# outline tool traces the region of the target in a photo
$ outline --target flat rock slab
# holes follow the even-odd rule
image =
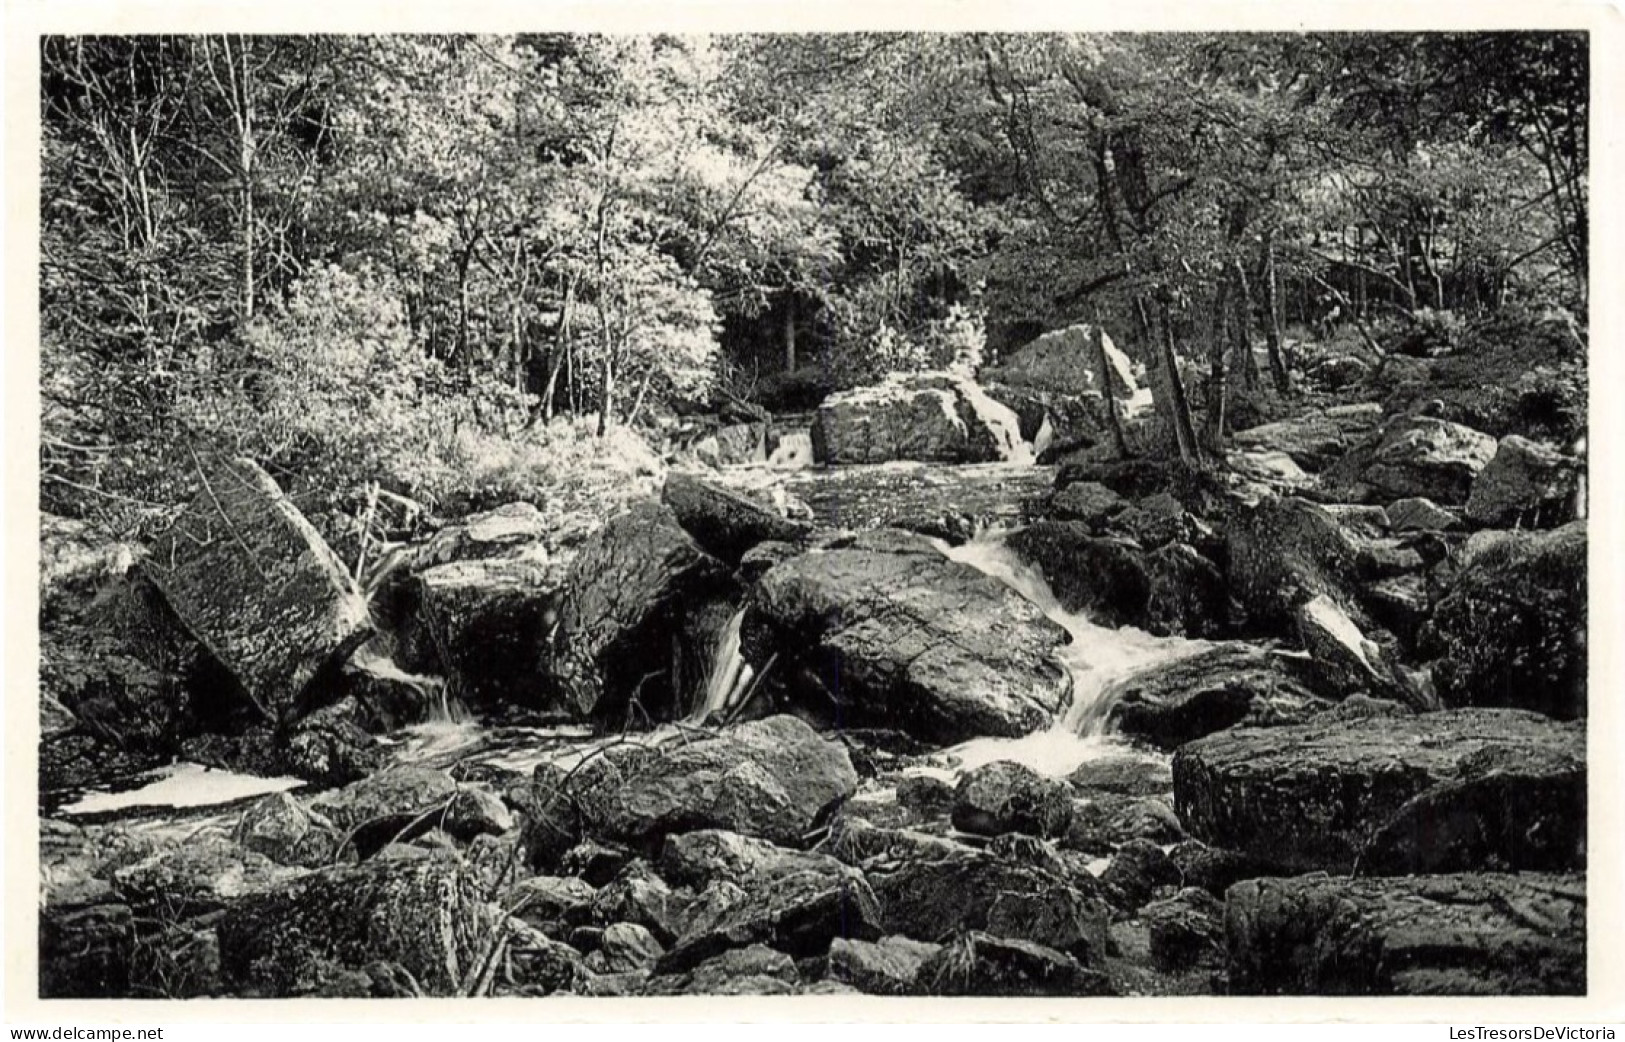
[[[785,845],[798,845],[821,810],[857,790],[858,776],[843,745],[823,738],[797,717],[777,716],[732,727],[718,734],[653,747],[631,744],[607,747],[604,754],[588,760],[570,776],[567,788],[586,833],[598,839],[657,850],[668,834],[706,828],[723,829]]]
[[[1231,990],[1243,994],[1354,995],[1577,995],[1586,992],[1585,925],[1585,876],[1525,873],[1441,875],[1352,880],[1316,875],[1240,882],[1227,891],[1225,925]]]
[[[935,466],[920,464],[895,464],[886,466],[844,467],[794,473],[785,479],[785,490],[807,504],[819,524],[836,528],[861,529],[897,527],[952,540],[968,540],[978,529],[996,524],[1018,524],[1030,519],[1036,506],[1051,492],[1054,468],[993,465]]]
[[[926,741],[956,742],[983,735],[1020,736],[1050,724],[1069,699],[1067,682],[1052,653],[1067,640],[1066,633],[1031,604],[996,579],[933,552],[887,553],[853,548],[806,555],[773,568],[758,581],[742,626],[744,654],[760,670],[775,652],[784,674],[806,678],[793,694],[811,710],[836,713],[844,725],[893,727]]]
[[[172,526],[157,538],[142,566],[188,629],[232,672],[266,715],[286,720],[300,712],[303,691],[320,671],[350,654],[374,633],[365,602],[337,556],[264,471],[250,460],[240,458],[210,463],[203,470],[204,487]]]
[[[1529,711],[1471,709],[1411,715],[1327,720],[1274,728],[1238,728],[1180,747],[1173,761],[1175,809],[1188,830],[1201,840],[1290,869],[1354,870],[1374,838],[1390,829],[1380,848],[1411,843],[1411,852],[1373,853],[1371,869],[1406,871],[1436,859],[1454,863],[1450,867],[1542,867],[1583,858],[1585,738],[1581,725],[1559,723]],[[1411,802],[1418,799],[1436,800],[1453,814],[1430,821]],[[1486,788],[1499,794],[1485,799]]]

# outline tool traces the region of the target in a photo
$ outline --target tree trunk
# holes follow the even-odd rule
[[[1290,393],[1290,375],[1285,363],[1283,355],[1281,326],[1282,322],[1278,275],[1275,262],[1274,233],[1273,227],[1265,233],[1264,248],[1264,270],[1263,285],[1265,297],[1265,311],[1264,328],[1269,368],[1275,389],[1283,395]]]
[[[1188,467],[1198,466],[1201,461],[1201,454],[1192,419],[1187,394],[1177,364],[1174,328],[1170,304],[1165,296],[1159,303],[1161,334],[1158,340],[1160,363],[1167,392],[1165,414],[1173,429],[1181,462]]]
[[[1206,421],[1203,430],[1203,444],[1205,449],[1217,458],[1222,456],[1226,422],[1226,410],[1228,391],[1227,353],[1230,345],[1226,327],[1230,307],[1231,285],[1227,276],[1221,279],[1215,295],[1213,316],[1209,328],[1209,365]]]
[[[1250,333],[1252,325],[1253,303],[1251,287],[1245,270],[1238,259],[1233,261],[1231,274],[1234,281],[1231,322],[1229,327],[1232,344],[1230,367],[1241,387],[1250,393],[1259,387],[1259,371],[1252,345]]]
[[[613,407],[614,385],[614,371],[610,359],[605,357],[602,368],[598,396],[598,413],[597,436],[603,439],[608,433],[610,412]]]
[[[792,374],[797,367],[796,326],[796,307],[794,291],[787,293],[786,311],[784,325],[785,361],[785,371]]]

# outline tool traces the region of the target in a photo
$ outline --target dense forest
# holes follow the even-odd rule
[[[1055,325],[1096,320],[1155,374],[1168,452],[1196,465],[1292,389],[1291,334],[1340,326],[1366,361],[1539,336],[1563,349],[1551,366],[1517,365],[1496,375],[1573,413],[1586,340],[1588,63],[1584,34],[1489,34],[1024,36],[1020,35],[340,37],[95,37],[46,39],[42,54],[42,494],[47,511],[102,518],[129,531],[147,510],[183,499],[188,453],[224,445],[263,460],[341,542],[353,539],[373,487],[421,502],[497,501],[596,466],[606,450],[591,440],[623,425],[659,441],[680,418],[735,400],[809,409],[825,393],[895,372],[982,363]]]
[[[1601,987],[1587,972],[1589,41],[1584,33],[227,36],[49,37],[41,49],[40,994],[44,997],[1578,995]]]

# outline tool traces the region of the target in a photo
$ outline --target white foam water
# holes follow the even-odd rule
[[[161,768],[147,775],[151,780],[141,787],[117,792],[93,792],[60,809],[60,813],[70,816],[101,814],[138,808],[191,808],[212,806],[301,787],[306,783],[296,778],[282,777],[268,778],[245,775],[183,761]]]
[[[814,464],[813,451],[810,431],[806,430],[785,431],[780,437],[778,444],[767,461],[768,465],[776,469],[800,469],[810,467]]]
[[[1067,632],[1071,641],[1057,652],[1057,659],[1071,680],[1071,704],[1052,728],[1019,738],[977,738],[946,751],[961,772],[997,760],[1015,760],[1049,776],[1064,776],[1086,761],[1130,751],[1127,744],[1109,733],[1110,710],[1121,680],[1150,667],[1194,655],[1213,646],[1206,641],[1156,636],[1132,627],[1108,627],[1097,624],[1081,613],[1065,610],[1039,570],[1021,559],[1006,543],[1016,529],[991,529],[956,547],[937,541],[936,546],[944,555],[1001,581]]]
[[[709,718],[735,706],[755,674],[752,668],[742,657],[740,632],[744,613],[742,608],[733,613],[718,635],[704,688],[699,702],[685,722],[691,725],[704,724]]]

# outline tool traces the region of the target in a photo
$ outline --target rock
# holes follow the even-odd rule
[[[1078,481],[1056,490],[1049,502],[1049,513],[1052,518],[1062,521],[1073,521],[1086,525],[1092,535],[1102,534],[1110,520],[1129,506],[1129,502],[1104,485],[1091,481]]]
[[[1228,609],[1228,588],[1218,568],[1192,547],[1183,543],[1169,542],[1145,557],[1145,568],[1149,587],[1144,628],[1151,633],[1164,636],[1182,636],[1194,639],[1218,636],[1226,629]]]
[[[283,998],[312,992],[337,970],[358,968],[381,958],[404,966],[425,995],[452,995],[481,954],[496,923],[494,908],[483,902],[468,875],[452,861],[436,857],[410,861],[378,861],[321,870],[231,903],[217,923],[224,972],[242,994]]]
[[[75,998],[127,998],[130,993],[130,972],[135,953],[136,940],[132,910],[128,905],[113,901],[85,904],[43,904],[39,915],[39,996],[44,999]]]
[[[690,973],[689,993],[716,993],[730,982],[749,978],[770,980],[790,984],[798,983],[799,975],[794,962],[788,955],[762,944],[753,944],[745,947],[730,949],[704,961]]]
[[[1173,846],[1168,853],[1180,875],[1182,885],[1201,889],[1221,899],[1229,887],[1242,880],[1281,875],[1281,871],[1258,859],[1239,853],[1209,846],[1197,840],[1187,840]]]
[[[670,508],[657,504],[642,504],[612,519],[581,548],[567,572],[554,651],[554,669],[564,693],[579,716],[609,719],[622,712],[635,690],[646,713],[673,716],[685,693],[673,690],[669,660],[673,634],[681,632],[686,606],[703,604],[728,590],[726,569],[698,546],[680,526]]]
[[[540,510],[529,502],[514,502],[480,513],[467,516],[437,532],[411,553],[411,568],[416,572],[447,563],[519,556],[538,564],[546,563],[547,555],[543,541],[549,534],[546,522]]]
[[[1396,533],[1423,531],[1445,531],[1460,527],[1461,522],[1457,516],[1423,497],[1412,497],[1395,501],[1385,508],[1390,529]]]
[[[1372,693],[1398,697],[1409,694],[1400,683],[1382,648],[1366,638],[1360,629],[1330,597],[1321,594],[1302,605],[1296,611],[1299,637],[1310,655],[1321,682],[1316,689],[1344,696],[1360,693]]]
[[[713,915],[702,915],[694,919],[656,969],[663,973],[681,972],[724,950],[764,942],[795,956],[824,954],[836,936],[870,940],[881,937],[881,912],[873,892],[861,874],[849,869],[840,874],[809,870],[778,877],[771,887],[746,892],[744,898]]]
[[[1438,603],[1419,641],[1427,654],[1438,657],[1431,675],[1441,701],[1448,706],[1479,705],[1530,708],[1565,720],[1587,714],[1587,530],[1582,520],[1547,533],[1526,534],[1506,539],[1470,560]]]
[[[1549,864],[1556,853],[1574,854],[1572,838],[1583,835],[1584,803],[1573,799],[1541,803],[1543,795],[1562,792],[1584,773],[1584,735],[1580,727],[1521,711],[1469,709],[1396,717],[1332,720],[1268,729],[1235,729],[1185,745],[1174,756],[1175,806],[1181,820],[1196,837],[1286,868],[1346,871],[1356,866],[1369,842],[1390,827],[1423,846],[1443,845],[1444,852],[1387,856],[1389,865],[1438,858],[1459,862],[1456,843],[1489,863],[1534,867]],[[1450,825],[1436,821],[1436,835],[1415,837],[1404,823],[1421,820],[1409,802],[1428,793],[1442,805],[1475,813]],[[1466,784],[1503,798],[1488,820],[1482,796],[1441,787]]]
[[[1018,416],[1007,407],[996,403],[971,381],[943,373],[922,373],[890,378],[881,384],[832,394],[819,406],[811,431],[816,460],[828,464],[881,463],[902,460],[949,463],[989,462],[1013,458],[1021,445]]]
[[[1086,482],[1098,484],[1130,500],[1141,500],[1167,490],[1176,478],[1169,464],[1151,458],[1135,457],[1124,459],[1101,459],[1079,460],[1063,463],[1054,477],[1057,494],[1074,484]]]
[[[381,771],[345,787],[320,794],[311,801],[310,807],[333,823],[339,829],[348,831],[368,822],[380,820],[392,821],[418,816],[428,809],[445,805],[458,790],[458,785],[446,772],[429,768],[402,765]]]
[[[1553,522],[1567,521],[1573,517],[1573,503],[1582,469],[1580,462],[1552,448],[1518,435],[1509,435],[1501,439],[1493,457],[1473,481],[1465,509],[1468,518],[1484,526],[1544,527]]]
[[[694,450],[699,459],[714,466],[726,466],[765,461],[768,424],[764,422],[749,422],[722,426],[696,443]]]
[[[243,897],[275,887],[295,872],[216,833],[206,833],[178,846],[165,847],[147,857],[113,870],[113,886],[119,897],[139,913],[161,913],[175,919],[214,912]]]
[[[1379,580],[1366,584],[1361,592],[1361,600],[1376,624],[1391,631],[1405,649],[1414,649],[1431,611],[1432,603],[1428,580],[1419,575],[1405,575]]]
[[[1102,626],[1145,626],[1151,589],[1144,554],[1137,546],[1124,540],[1093,537],[1080,522],[1039,522],[1010,535],[1005,544],[1025,561],[1035,566],[1043,575],[1063,608],[1070,612],[1081,612]]]
[[[936,777],[920,775],[907,777],[898,781],[895,791],[897,803],[918,819],[944,818],[950,814],[954,803],[955,787]]]
[[[1379,435],[1353,449],[1325,473],[1328,484],[1347,486],[1365,485],[1380,501],[1424,496],[1439,504],[1456,505],[1467,501],[1474,480],[1496,454],[1496,439],[1466,426],[1439,419],[1414,415],[1400,418]]]
[[[334,553],[258,464],[242,458],[210,462],[198,475],[205,486],[168,530],[158,536],[141,566],[185,625],[238,680],[265,716],[286,721],[300,714],[306,686],[325,669],[340,662],[373,634],[366,603]]]
[[[882,937],[877,942],[837,938],[832,942],[829,952],[829,975],[831,979],[848,984],[866,994],[898,996],[911,994],[920,966],[939,950],[941,946],[896,935]]]
[[[1177,884],[1181,878],[1179,870],[1161,846],[1151,840],[1142,838],[1127,841],[1115,852],[1100,878],[1108,890],[1118,898],[1117,904],[1130,912],[1138,910],[1151,899],[1159,887]]]
[[[1071,826],[1060,842],[1063,848],[1097,856],[1105,854],[1124,844],[1137,839],[1147,839],[1159,843],[1170,843],[1183,838],[1184,832],[1170,805],[1162,798],[1096,793],[1089,798],[1074,800]]]
[[[233,840],[245,848],[263,855],[282,865],[312,868],[331,863],[340,837],[326,819],[311,812],[286,793],[278,792],[261,798],[243,812],[232,833]]]
[[[585,881],[575,877],[533,876],[513,884],[506,892],[502,903],[511,913],[550,935],[588,922],[592,915],[592,906],[598,891]]]
[[[1067,703],[1067,683],[1052,653],[1067,640],[1065,632],[1030,603],[993,577],[934,553],[901,554],[842,549],[796,558],[764,574],[752,595],[741,631],[745,656],[759,671],[776,652],[781,676],[801,677],[789,694],[813,712],[837,712],[843,726],[889,726],[926,741],[949,743],[985,735],[1018,736],[1048,725]]]
[[[901,859],[874,858],[865,862],[865,872],[882,907],[885,931],[935,943],[958,931],[979,930],[1045,943],[1058,940],[1076,950],[1104,953],[1110,912],[1100,885],[1088,875],[1063,877],[1044,869],[984,852],[962,849],[928,859],[918,856]]]
[[[1025,765],[1008,761],[999,761],[975,768],[962,776],[955,791],[951,817],[955,829],[977,835],[997,836],[1010,831],[1048,838],[1064,834],[1071,819],[1069,792],[1064,784],[1044,777]]]
[[[625,973],[651,969],[664,952],[663,947],[644,926],[628,923],[614,923],[606,928],[601,938],[599,948],[588,956],[585,962],[586,967],[596,973]]]
[[[722,880],[747,888],[767,884],[778,877],[809,871],[840,872],[844,867],[840,861],[826,854],[788,849],[760,839],[718,829],[702,829],[667,836],[660,857],[659,866],[662,876],[673,883],[702,889],[713,881]]]
[[[1214,967],[1223,965],[1225,954],[1224,904],[1206,890],[1186,887],[1170,898],[1150,903],[1139,911],[1148,928],[1151,954],[1156,967],[1167,972],[1175,972],[1199,965]]]
[[[1163,760],[1127,753],[1114,753],[1086,761],[1074,770],[1067,778],[1073,788],[1085,796],[1098,792],[1140,796],[1172,793],[1171,771]]]
[[[1475,758],[1464,768],[1461,779],[1439,784],[1412,798],[1396,811],[1362,849],[1356,870],[1368,875],[1397,875],[1471,871],[1476,869],[1554,871],[1586,867],[1586,772],[1579,750],[1527,753],[1502,747]]]
[[[843,746],[824,739],[798,718],[777,716],[730,727],[713,735],[653,746],[632,743],[606,747],[604,754],[586,761],[570,778],[567,789],[586,833],[605,841],[631,844],[654,854],[668,833],[703,828],[724,829],[796,846],[824,808],[856,791],[858,777]]]
[[[1229,574],[1233,594],[1253,624],[1282,631],[1291,626],[1294,609],[1319,593],[1333,597],[1346,611],[1354,607],[1350,589],[1358,577],[1359,546],[1327,509],[1300,498],[1267,499],[1233,517],[1227,531]]]
[[[1349,445],[1349,433],[1342,424],[1322,413],[1314,412],[1297,418],[1269,423],[1236,432],[1232,435],[1233,444],[1243,449],[1283,453],[1305,471],[1319,472],[1341,457]]]
[[[1582,994],[1586,991],[1585,877],[1526,873],[1517,875],[1479,874],[1352,880],[1316,875],[1242,882],[1228,892],[1225,917],[1231,990],[1242,994],[1369,995],[1527,995]]]
[[[345,785],[363,778],[385,767],[388,759],[386,747],[379,739],[366,733],[354,720],[356,706],[340,703],[306,714],[281,735],[281,749],[272,749],[278,773],[291,774],[322,786]]]
[[[737,571],[741,582],[748,586],[755,583],[761,576],[774,567],[805,552],[803,547],[775,541],[767,541],[759,544],[746,551],[741,557]]]
[[[642,860],[629,863],[595,895],[591,908],[593,920],[602,926],[616,922],[627,922],[645,926],[663,944],[670,944],[683,932],[688,920],[690,900],[674,891]]]
[[[670,507],[677,522],[708,553],[729,564],[739,564],[745,554],[760,544],[771,541],[786,544],[803,542],[811,532],[811,525],[783,517],[764,506],[742,495],[692,475],[672,470],[668,474],[662,493],[663,500]]]
[[[1358,357],[1346,355],[1323,358],[1309,366],[1305,373],[1306,378],[1319,389],[1326,391],[1336,391],[1351,387],[1368,377],[1370,370],[1369,364]]]
[[[505,960],[505,967],[519,994],[528,995],[577,994],[582,992],[591,976],[580,951],[567,944],[552,939],[523,923],[510,919]]]
[[[916,993],[925,995],[1027,997],[1103,995],[1112,993],[1103,974],[1081,967],[1074,958],[1040,944],[970,931],[948,943],[921,965],[915,985]]]
[[[1110,706],[1108,718],[1115,729],[1169,750],[1201,737],[1241,724],[1266,725],[1301,722],[1331,704],[1304,685],[1287,657],[1239,642],[1225,642],[1193,654],[1149,667],[1111,684],[1101,698]]]
[[[817,525],[858,531],[892,526],[961,543],[989,526],[1025,523],[1052,489],[1053,473],[1046,468],[997,465],[935,466],[898,464],[890,467],[839,468],[812,470],[786,475],[782,487],[807,505]]]
[[[557,600],[545,568],[527,560],[490,559],[455,562],[428,568],[417,576],[419,611],[434,644],[438,660],[450,678],[454,692],[466,702],[487,706],[506,704],[565,712],[548,678],[547,651]]]
[[[502,835],[516,826],[514,816],[501,798],[481,788],[464,787],[451,796],[439,824],[448,834],[463,842],[469,842],[479,835]]]
[[[39,712],[40,738],[45,741],[70,733],[79,727],[79,722],[72,712],[54,697],[47,694],[41,696]]]
[[[1131,362],[1105,332],[1087,324],[1080,323],[1043,334],[1010,354],[998,366],[984,371],[982,378],[1010,385],[1078,395],[1104,397],[1107,390],[1101,383],[1098,353],[1103,346],[1110,368],[1111,394],[1119,399],[1130,400],[1139,390]],[[1097,346],[1096,335],[1104,342]]]

